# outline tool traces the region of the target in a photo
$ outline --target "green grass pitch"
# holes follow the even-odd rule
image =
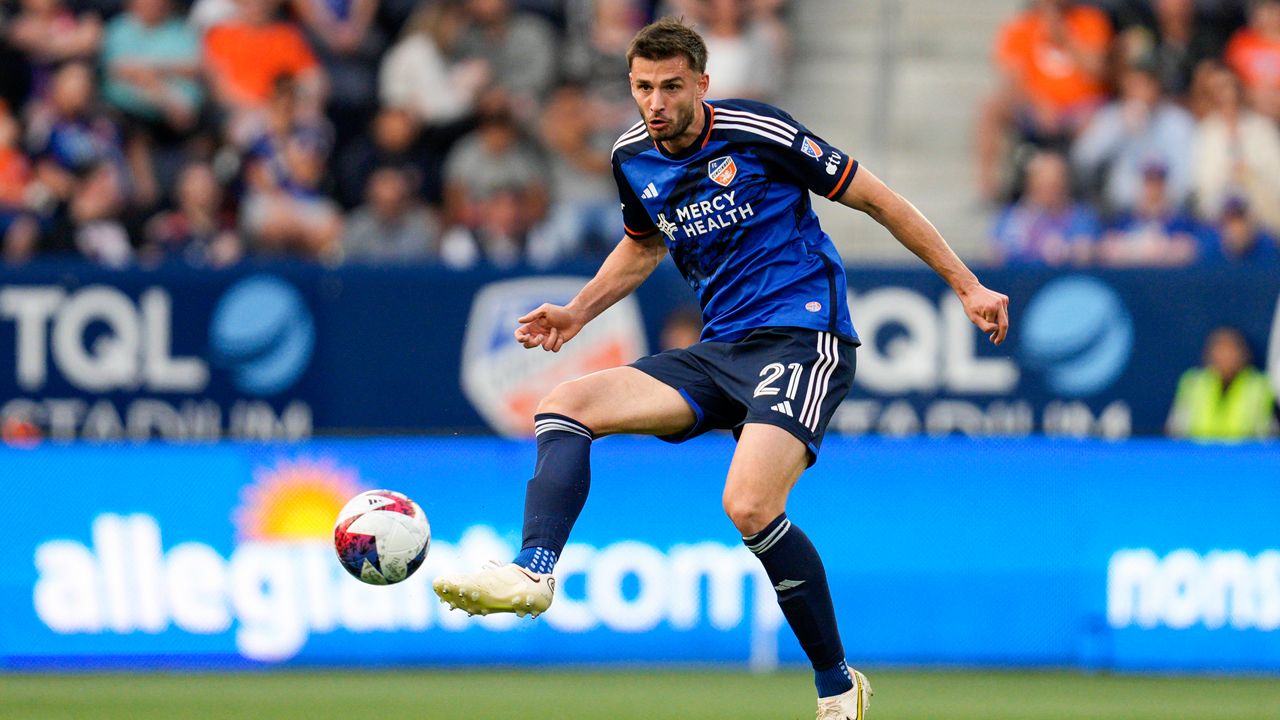
[[[763,675],[710,671],[523,672],[525,671],[385,671],[268,672],[252,674],[190,674],[0,675],[0,720],[219,720],[434,719],[501,720],[775,720],[813,718],[811,675],[797,671]],[[1207,720],[1280,719],[1280,679],[1227,677],[1092,676],[1066,672],[964,672],[874,671],[869,673],[876,692],[869,718],[873,720],[1165,720],[1172,718]]]

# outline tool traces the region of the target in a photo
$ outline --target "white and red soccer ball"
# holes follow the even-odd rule
[[[335,549],[342,564],[353,576],[367,583],[378,585],[394,584],[408,578],[425,561],[430,541],[430,529],[427,519],[419,505],[403,494],[387,490],[371,490],[355,496],[340,511],[334,530]]]

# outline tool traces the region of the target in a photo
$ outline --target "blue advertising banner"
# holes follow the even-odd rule
[[[438,268],[322,267],[254,264],[218,272],[178,268],[116,272],[79,265],[38,265],[7,272],[0,280],[0,421],[7,437],[102,440],[160,438],[186,440],[243,439],[294,440],[319,434],[397,432],[530,435],[533,408],[556,383],[660,350],[665,323],[694,300],[674,270],[665,266],[638,291],[593,322],[559,354],[524,350],[511,339],[516,317],[544,302],[567,302],[596,269],[576,265],[545,273],[453,272]],[[982,279],[1010,295],[1013,330],[1005,346],[994,348],[968,323],[958,299],[929,271],[849,271],[852,315],[862,339],[854,390],[831,422],[833,432],[851,434],[1128,436],[1161,434],[1180,372],[1199,362],[1204,338],[1219,324],[1238,326],[1253,345],[1257,361],[1280,379],[1280,272],[1203,270],[1078,273],[987,271]]]
[[[0,668],[171,667],[224,668],[283,664],[322,665],[709,662],[768,666],[804,662],[776,608],[773,590],[720,509],[720,492],[733,441],[718,434],[673,448],[653,439],[609,438],[595,444],[592,496],[557,570],[561,585],[552,610],[536,620],[446,612],[429,590],[435,575],[511,557],[519,541],[523,487],[534,453],[528,442],[478,438],[325,441],[286,445],[77,445],[0,450],[0,469],[8,482],[7,569],[0,577]],[[1280,553],[1275,520],[1280,503],[1280,450],[1268,445],[1206,446],[1159,441],[831,439],[795,492],[788,512],[822,550],[850,658],[856,662],[1078,666],[1092,668],[1280,671]],[[411,579],[392,587],[364,586],[339,567],[332,546],[332,519],[351,494],[378,486],[406,492],[424,507],[434,531],[428,562]]]

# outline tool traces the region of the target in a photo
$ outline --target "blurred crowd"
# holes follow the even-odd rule
[[[192,0],[2,0],[0,9],[0,265],[18,265],[38,257],[79,256],[113,267],[182,263],[219,268],[253,256],[289,256],[325,262],[436,262],[451,266],[538,264],[605,253],[623,234],[609,156],[612,143],[638,117],[626,81],[625,51],[634,33],[656,15],[681,14],[705,34],[715,97],[775,98],[787,65],[789,40],[781,17],[785,0]]]
[[[1000,208],[993,232],[995,257],[1009,265],[1152,267],[1200,265],[1280,267],[1280,4],[1280,0],[1100,0],[1088,3],[1065,0],[1035,0],[999,29],[993,53],[1002,84],[981,108],[976,146],[979,187],[985,199]]]

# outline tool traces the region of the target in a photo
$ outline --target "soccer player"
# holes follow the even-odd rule
[[[852,386],[857,337],[851,324],[842,262],[811,208],[809,191],[870,214],[946,280],[960,298],[969,318],[998,345],[1008,328],[1007,297],[983,287],[934,228],[914,207],[845,153],[829,145],[784,112],[762,103],[739,100],[707,101],[706,48],[698,33],[669,17],[641,29],[629,47],[630,85],[642,117],[613,147],[613,169],[622,200],[626,234],[591,281],[565,306],[545,304],[520,319],[514,338],[526,347],[556,352],[602,311],[638,288],[668,252],[699,298],[705,323],[700,344],[672,350],[558,385],[539,405],[535,419],[538,464],[527,487],[522,549],[512,563],[435,580],[434,589],[444,602],[471,613],[510,612],[536,615],[548,609],[554,595],[553,567],[588,496],[590,443],[596,438],[617,433],[650,434],[678,443],[713,429],[732,429],[738,441],[722,494],[725,511],[774,584],[781,610],[814,667],[820,720],[863,720],[871,690],[863,674],[847,668],[823,565],[813,544],[785,512],[787,495],[804,470],[816,461],[827,422]]]

